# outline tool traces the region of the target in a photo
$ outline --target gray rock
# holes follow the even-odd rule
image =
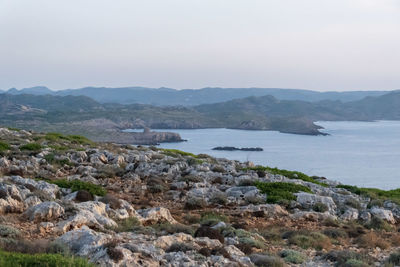
[[[303,209],[313,209],[314,205],[318,203],[320,203],[326,205],[328,209],[331,214],[336,214],[336,205],[331,197],[319,196],[319,195],[301,192],[302,193],[296,193],[297,198],[297,202],[300,204]]]
[[[370,211],[371,215],[378,218],[386,221],[392,224],[395,224],[396,222],[396,221],[393,215],[392,211],[376,207],[373,207]]]
[[[359,211],[357,209],[353,208],[349,208],[339,217],[343,220],[348,221],[357,220],[359,216]]]
[[[64,208],[57,203],[55,202],[44,202],[29,208],[25,213],[25,214],[29,219],[29,220],[37,222],[46,221],[50,221],[58,218],[65,213]]]
[[[138,217],[139,221],[143,223],[144,224],[152,224],[162,222],[167,222],[173,224],[179,223],[172,217],[168,209],[161,207],[157,207],[155,208],[137,210],[137,212],[140,216]]]

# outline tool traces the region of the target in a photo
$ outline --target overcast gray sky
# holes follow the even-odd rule
[[[139,0],[0,0],[0,89],[19,88],[44,85],[54,89],[75,88],[87,86],[137,86],[187,88],[197,88],[209,86],[230,87],[265,87],[302,88],[320,90],[369,90],[400,89],[400,0]]]

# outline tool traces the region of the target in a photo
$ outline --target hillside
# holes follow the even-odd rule
[[[194,155],[183,151],[93,142],[81,136],[73,136],[51,133],[47,134],[0,128],[0,266],[71,266],[81,267],[92,266],[249,266],[338,266],[396,266],[399,262],[400,234],[398,230],[400,214],[400,201],[399,190],[383,191],[383,190],[342,185],[321,177],[310,177],[303,173],[253,165],[252,163],[213,158],[207,155]]]
[[[119,104],[102,104],[84,96],[20,95],[0,94],[0,123],[14,127],[35,129],[41,131],[59,131],[70,134],[83,134],[97,141],[108,141],[124,143],[135,142],[135,138],[127,137],[139,134],[121,132],[120,129],[147,127],[157,129],[186,129],[209,128],[226,128],[252,130],[273,130],[288,133],[318,135],[320,127],[314,124],[315,121],[328,120],[334,121],[341,120],[400,120],[400,92],[393,92],[379,97],[368,97],[358,101],[347,102],[331,101],[308,102],[297,100],[279,100],[272,96],[250,97],[213,104],[206,104],[192,107],[172,106],[163,107],[157,106],[138,104],[123,105]],[[150,137],[156,140],[163,140],[159,137]],[[165,138],[170,141],[176,139]]]
[[[138,104],[145,104],[161,106],[174,106],[178,105],[185,106],[194,106],[204,104],[216,103],[253,96],[261,96],[270,95],[281,100],[297,100],[315,102],[325,100],[348,102],[351,101],[356,101],[368,96],[381,96],[389,91],[361,91],[339,92],[320,92],[308,90],[294,89],[266,88],[215,88],[189,89],[179,90],[167,88],[157,88],[159,89],[140,87],[110,88],[100,87],[89,87],[77,89],[70,89],[58,91],[54,91],[42,86],[37,87],[27,88],[21,90],[11,89],[6,92],[10,94],[29,94],[42,95],[47,94],[63,96],[69,95],[78,96],[87,96],[101,103]]]

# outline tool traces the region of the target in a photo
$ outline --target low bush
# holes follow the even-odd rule
[[[245,170],[252,170],[258,172],[256,173],[267,172],[277,175],[281,175],[286,177],[290,179],[297,179],[317,184],[323,186],[329,186],[327,185],[328,184],[322,183],[307,175],[303,173],[296,171],[290,171],[282,169],[268,167],[260,166],[255,166],[257,167],[253,167],[242,169]]]
[[[196,231],[194,235],[196,237],[207,237],[211,239],[215,239],[219,240],[223,245],[224,241],[224,236],[217,230],[207,226],[200,226]]]
[[[323,231],[323,234],[331,238],[337,239],[340,238],[347,238],[348,236],[347,232],[342,229],[334,228],[328,228]]]
[[[167,191],[169,188],[169,186],[162,178],[158,177],[151,177],[147,182],[147,188],[150,193],[161,193]]]
[[[239,243],[235,245],[235,246],[245,254],[248,255],[253,253],[253,246],[249,245],[251,244],[243,243]]]
[[[313,193],[309,188],[305,186],[292,183],[278,182],[274,182],[270,183],[266,182],[254,182],[255,186],[263,193],[267,194],[267,203],[278,203],[283,201],[287,201],[296,200],[294,193],[302,192]]]
[[[201,209],[205,207],[206,207],[206,203],[204,199],[202,198],[193,197],[189,197],[186,201],[185,206],[186,209],[191,209],[189,210],[197,209]]]
[[[386,248],[390,247],[390,244],[386,241],[380,237],[374,232],[370,232],[361,236],[356,239],[356,243],[361,247],[366,248],[374,248],[378,247],[382,249],[386,249]]]
[[[343,228],[347,233],[350,238],[355,238],[360,236],[361,235],[366,233],[366,229],[361,225],[353,221],[351,221],[344,225],[343,224]]]
[[[67,139],[73,143],[84,145],[89,145],[93,144],[93,141],[92,141],[85,137],[80,135],[69,135],[68,134]]]
[[[307,258],[306,257],[305,255],[297,251],[288,249],[289,250],[284,250],[280,252],[280,255],[286,262],[296,264],[301,264],[305,262]]]
[[[84,182],[79,180],[71,180],[62,179],[58,180],[46,180],[47,182],[55,184],[63,188],[70,188],[73,192],[81,190],[85,190],[94,195],[101,196],[105,196],[107,192],[103,187],[88,182]]]
[[[185,252],[194,250],[195,249],[191,246],[187,244],[183,243],[173,243],[169,248],[168,247],[166,251],[167,253],[174,252],[181,252],[179,251]]]
[[[290,244],[296,245],[304,249],[313,248],[317,250],[328,249],[332,246],[330,239],[325,235],[319,232],[301,231],[294,231],[296,232],[287,233],[289,243]]]
[[[335,266],[345,267],[358,266],[366,267],[371,265],[373,263],[372,259],[367,256],[366,254],[347,250],[336,251],[334,250],[323,255],[322,258],[336,263]],[[360,265],[354,265],[356,264],[362,264]]]
[[[120,209],[122,205],[121,204],[121,200],[116,197],[112,195],[108,194],[107,195],[100,199],[100,201],[106,204],[110,204],[108,205],[113,209]]]
[[[114,232],[128,232],[132,231],[137,228],[136,227],[140,226],[140,224],[139,220],[135,217],[129,217],[129,218],[122,220],[118,221],[117,224],[118,226],[112,230],[116,231]]]
[[[347,201],[346,199],[345,205],[347,205],[351,207],[359,210],[361,209],[361,205],[360,202],[355,199],[348,199]]]
[[[195,158],[199,157],[194,154],[175,149],[161,149],[162,152],[166,155],[174,157],[185,156],[183,157],[189,156]]]
[[[225,172],[225,168],[224,167],[219,165],[215,165],[212,169],[213,172],[223,173]]]
[[[390,254],[389,258],[386,260],[386,264],[390,266],[390,265],[393,266],[400,266],[400,252],[395,252],[391,254]]]
[[[165,234],[185,233],[190,235],[194,235],[194,229],[190,226],[188,226],[183,224],[179,224],[161,223],[159,224],[155,224],[151,226],[155,231],[160,233],[161,232]]]
[[[261,231],[260,233],[263,237],[265,239],[268,241],[277,242],[281,242],[282,240],[282,236],[281,229],[277,228],[278,227],[274,227],[272,228],[268,228]]]
[[[94,265],[87,262],[87,260],[81,258],[67,257],[57,254],[26,254],[14,252],[8,252],[0,251],[0,266],[7,267],[27,266],[32,267],[46,266],[47,267],[62,267],[66,266],[73,267],[94,267]]]
[[[20,150],[33,151],[39,151],[43,148],[40,144],[36,143],[30,143],[20,146]]]
[[[355,194],[363,196],[368,197],[372,200],[371,201],[375,200],[379,200],[383,202],[385,200],[390,200],[398,204],[400,204],[400,188],[398,189],[389,190],[385,190],[373,188],[360,188],[356,186],[344,185],[339,185],[337,187],[339,188],[343,188]]]
[[[4,238],[12,238],[14,239],[20,236],[20,231],[17,229],[13,227],[5,225],[0,225],[0,236]]]
[[[110,259],[112,259],[116,264],[124,258],[124,256],[123,252],[119,249],[116,248],[117,242],[116,240],[113,240],[108,243],[104,245],[104,249],[105,247],[107,249],[107,253]]]
[[[382,219],[381,219],[377,217],[373,217],[369,222],[364,225],[365,227],[369,229],[382,230],[389,231],[393,231],[393,227],[387,222]]]
[[[210,199],[210,202],[214,204],[223,205],[227,204],[228,201],[227,196],[226,194],[221,192],[216,192],[218,193],[214,193]]]
[[[53,164],[61,166],[68,165],[72,165],[69,159],[65,158],[66,159],[57,159],[55,155],[56,154],[51,153],[46,155],[45,154],[44,158],[49,164]]]
[[[208,226],[212,226],[218,223],[219,222],[228,222],[229,220],[227,216],[220,214],[219,214],[212,212],[205,212],[201,214],[200,224]]]
[[[10,148],[10,145],[4,142],[0,141],[0,152],[10,150],[11,146]]]
[[[280,258],[275,256],[270,255],[258,254],[253,254],[249,256],[251,260],[256,266],[269,267],[282,267],[286,266],[285,262]]]
[[[328,211],[329,209],[327,205],[323,203],[319,202],[317,203],[315,203],[313,207],[313,210],[317,212],[323,212],[321,213]]]
[[[94,200],[94,196],[89,192],[85,190],[79,190],[76,195],[75,200],[79,202],[93,201]]]

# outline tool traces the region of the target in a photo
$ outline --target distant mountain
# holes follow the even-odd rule
[[[27,95],[29,94],[13,95],[8,93],[0,95],[0,124],[17,126],[36,125],[38,130],[44,129],[49,130],[66,131],[70,128],[79,126],[81,131],[89,131],[90,137],[107,134],[108,129],[141,128],[145,127],[165,129],[227,128],[254,130],[274,130],[287,133],[318,135],[320,127],[313,122],[321,120],[329,120],[333,121],[344,120],[400,120],[400,91],[395,91],[384,95],[375,97],[367,97],[356,101],[346,102],[327,100],[315,102],[310,102],[299,100],[280,100],[272,96],[254,96],[212,104],[205,104],[191,107],[175,106],[157,106],[141,104],[132,104],[126,105],[111,103],[102,104],[86,96]],[[171,89],[165,89],[166,93]]]
[[[51,94],[55,94],[55,91],[53,91],[43,86],[38,86],[36,87],[26,88],[19,90],[15,89],[17,88],[12,88],[6,91],[9,94],[15,95],[22,94],[42,95]]]
[[[320,92],[308,90],[296,89],[262,88],[211,88],[178,90],[169,88],[157,88],[159,89],[140,87],[109,88],[101,87],[89,87],[78,89],[70,89],[58,91],[52,91],[45,87],[34,87],[21,90],[11,89],[6,92],[12,94],[36,94],[34,95],[48,94],[64,96],[68,95],[79,96],[87,96],[101,103],[108,103],[131,104],[135,103],[162,106],[192,106],[216,103],[253,96],[261,96],[270,95],[280,100],[297,100],[313,102],[327,100],[347,102],[360,100],[368,96],[382,96],[390,91],[361,91],[339,92]]]

